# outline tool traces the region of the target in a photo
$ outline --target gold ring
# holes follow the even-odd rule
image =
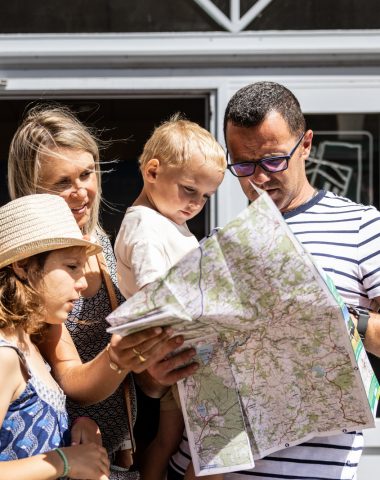
[[[139,358],[140,362],[144,363],[147,359],[142,355],[142,353],[137,350],[138,349],[132,348],[133,353]]]
[[[144,363],[147,359],[142,355],[141,354],[137,357],[139,357],[140,362]]]

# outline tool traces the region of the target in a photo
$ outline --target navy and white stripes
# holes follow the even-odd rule
[[[334,282],[339,292],[347,303],[358,304],[369,308],[370,299],[380,296],[380,213],[373,207],[359,205],[345,198],[339,197],[329,192],[321,191],[311,202],[293,212],[284,215],[285,220],[298,239],[311,254],[320,267],[324,269]]]

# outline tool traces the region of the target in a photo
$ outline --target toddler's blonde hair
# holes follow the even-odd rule
[[[163,165],[183,167],[190,161],[196,149],[204,156],[205,162],[214,164],[220,171],[224,172],[226,168],[226,157],[223,149],[211,133],[196,123],[185,119],[181,114],[177,113],[157,127],[144,146],[143,152],[139,159],[140,170],[142,171],[148,162],[152,159],[157,158]]]

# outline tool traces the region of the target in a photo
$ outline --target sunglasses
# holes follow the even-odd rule
[[[277,173],[286,170],[288,167],[289,160],[290,160],[300,144],[305,134],[305,131],[299,139],[294,147],[288,155],[284,155],[271,157],[267,157],[256,161],[250,161],[235,163],[230,163],[229,158],[229,154],[227,150],[227,167],[234,176],[239,177],[245,177],[253,175],[255,171],[257,166],[259,166],[265,171],[269,173]]]

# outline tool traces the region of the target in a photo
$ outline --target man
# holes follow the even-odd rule
[[[298,100],[286,87],[273,82],[258,82],[240,89],[231,99],[226,109],[224,125],[230,172],[237,176],[243,190],[249,200],[254,200],[257,196],[252,184],[266,191],[283,214],[284,218],[293,232],[322,268],[328,273],[346,303],[377,310],[380,302],[380,214],[375,208],[362,206],[326,191],[317,191],[308,182],[305,171],[305,162],[309,155],[312,143],[313,132],[307,128]],[[298,446],[279,451],[257,461],[253,470],[225,475],[228,479],[245,479],[249,476],[265,480],[269,478],[313,480],[352,479],[355,475],[363,444],[362,432],[351,432],[327,437],[318,437]],[[359,319],[360,331],[368,351],[380,356],[380,318],[378,314],[368,314],[364,311],[354,312]],[[172,458],[169,478],[179,478],[185,467],[188,454],[188,445],[184,441],[179,452]]]

